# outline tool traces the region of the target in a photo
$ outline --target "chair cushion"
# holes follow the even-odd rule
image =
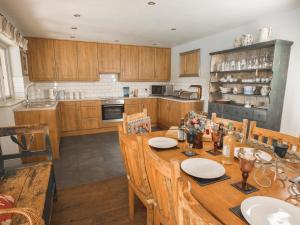
[[[2,208],[3,209],[8,209],[13,207],[14,201],[13,197],[6,195],[2,195],[1,193],[0,198],[0,212]],[[0,217],[0,223],[1,225],[3,224],[7,225],[11,224],[12,221],[11,220],[12,214],[1,214]]]
[[[146,133],[150,131],[151,129],[151,122],[150,117],[144,117],[146,118],[142,118],[131,121],[127,123],[127,134],[135,134]]]

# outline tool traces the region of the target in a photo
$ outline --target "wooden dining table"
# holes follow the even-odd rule
[[[287,188],[290,182],[286,181],[285,188],[282,182],[277,181],[273,182],[271,186],[267,188],[259,186],[253,179],[253,171],[258,168],[255,168],[251,171],[247,182],[259,189],[259,190],[249,194],[245,194],[235,188],[231,184],[238,182],[242,180],[242,174],[239,167],[239,163],[237,159],[234,159],[233,163],[229,165],[224,165],[227,174],[230,178],[222,181],[217,182],[204,186],[200,186],[195,179],[182,171],[181,170],[181,175],[190,181],[192,189],[192,193],[197,200],[215,217],[224,224],[232,225],[247,224],[246,222],[233,213],[230,209],[231,208],[238,206],[246,199],[253,196],[268,196],[283,200],[287,199],[289,195]],[[157,154],[160,157],[165,160],[177,159],[182,161],[190,157],[181,153],[187,150],[187,144],[178,142],[178,149],[158,150],[153,149]],[[213,149],[213,143],[208,141],[203,143],[203,149],[193,149],[198,155],[193,156],[193,158],[206,158],[221,163],[221,155],[214,156],[206,152]],[[154,137],[169,137],[177,139],[177,130],[170,130],[168,131],[158,131],[147,134],[149,138]]]

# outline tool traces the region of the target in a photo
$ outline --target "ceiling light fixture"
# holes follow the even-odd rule
[[[71,35],[70,38],[75,39],[73,38],[77,38],[75,36]]]
[[[156,3],[153,1],[149,1],[147,4],[151,6],[155,5]]]
[[[114,40],[114,42],[119,42],[119,40]]]
[[[79,28],[77,27],[71,27],[72,30],[77,30]]]
[[[169,29],[172,31],[176,31],[178,29],[174,28]]]
[[[82,16],[81,15],[77,13],[72,16],[79,18],[78,17]]]
[[[159,45],[156,43],[151,44],[154,46],[155,46]]]

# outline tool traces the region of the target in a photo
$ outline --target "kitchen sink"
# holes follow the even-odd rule
[[[28,108],[47,108],[54,107],[56,104],[56,102],[48,101],[46,102],[31,102],[30,104],[26,104],[25,107]]]

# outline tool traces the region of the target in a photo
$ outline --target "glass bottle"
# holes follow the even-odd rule
[[[223,164],[232,164],[234,157],[234,150],[236,143],[236,139],[233,133],[233,132],[232,128],[224,138],[223,143],[222,158],[221,160]]]
[[[223,148],[223,140],[225,135],[224,126],[221,122],[219,125],[219,130],[218,131],[220,135],[220,138],[218,144],[218,148],[221,149]]]
[[[186,139],[185,126],[184,122],[184,118],[181,118],[180,123],[178,129],[178,141],[180,142],[184,142]]]

